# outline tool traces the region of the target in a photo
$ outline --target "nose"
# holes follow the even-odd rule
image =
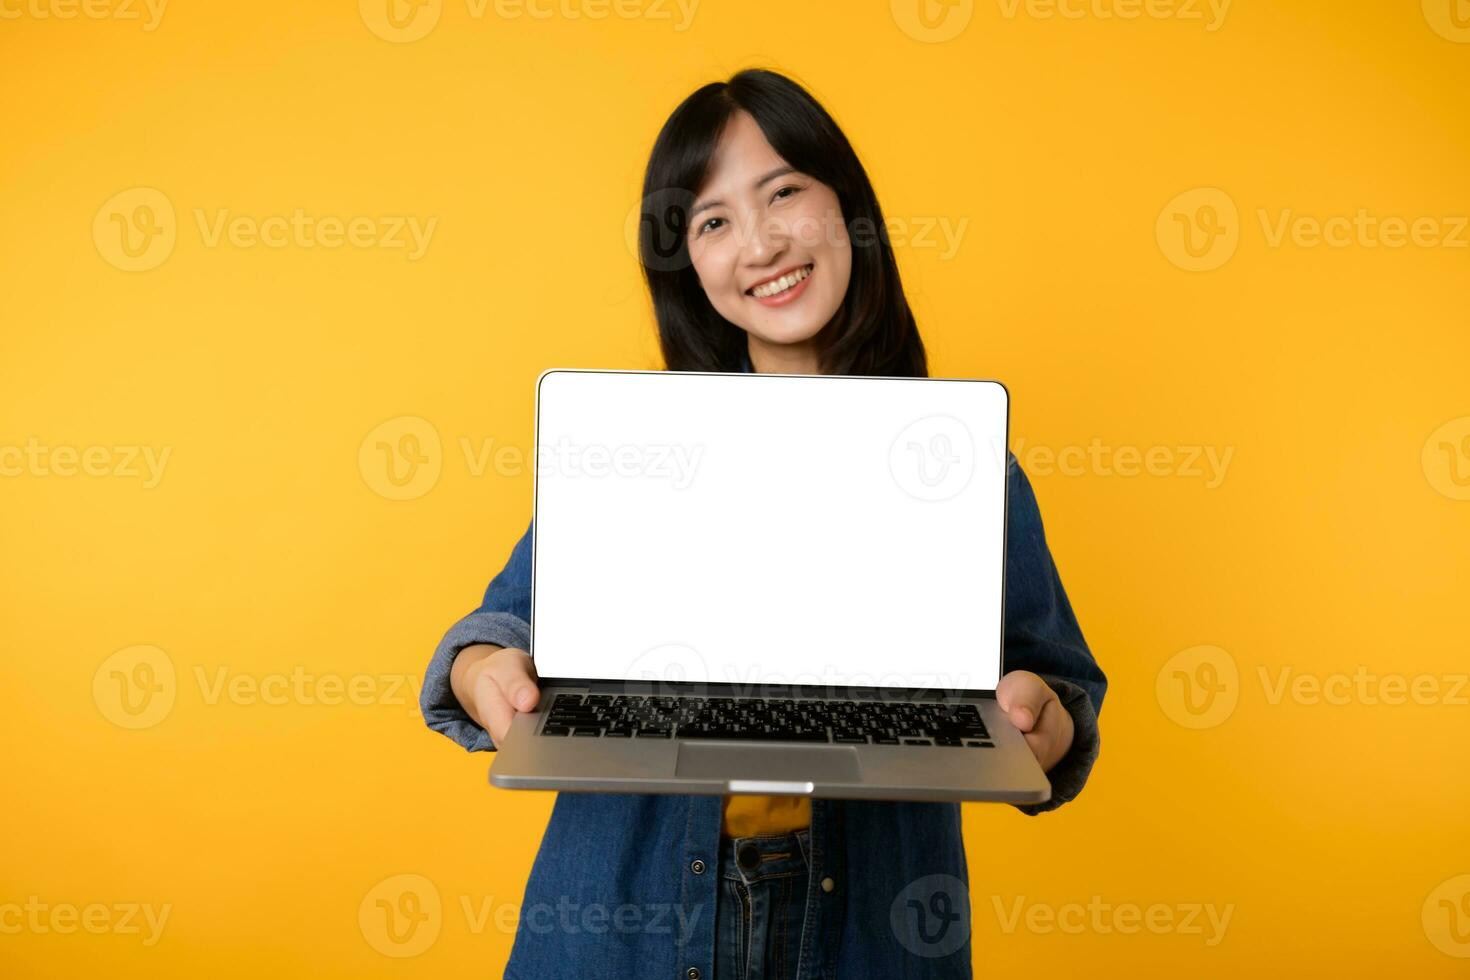
[[[742,262],[749,267],[762,268],[774,264],[785,252],[789,243],[789,234],[783,224],[763,211],[755,210],[748,217],[742,247]]]

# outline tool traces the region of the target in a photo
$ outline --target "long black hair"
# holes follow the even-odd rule
[[[821,373],[914,377],[927,376],[926,353],[904,293],[883,217],[869,178],[847,138],[824,108],[799,84],[773,71],[753,69],[739,72],[727,81],[703,85],[676,108],[657,136],[645,174],[639,229],[639,257],[650,292],[666,368],[677,371],[735,371],[741,366],[747,350],[747,333],[720,316],[707,298],[694,271],[687,247],[688,212],[706,177],[721,134],[732,116],[740,110],[750,113],[775,151],[792,167],[834,189],[853,250],[849,288],[832,319],[817,336]]]

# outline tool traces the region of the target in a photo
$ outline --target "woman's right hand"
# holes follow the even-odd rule
[[[539,700],[538,679],[530,656],[527,651],[484,644],[464,647],[457,655],[451,669],[451,686],[459,703],[473,721],[488,732],[493,742],[498,746],[508,730],[516,713],[532,710]]]

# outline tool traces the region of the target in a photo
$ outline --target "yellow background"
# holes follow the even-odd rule
[[[684,31],[674,19],[507,16],[450,0],[399,17],[439,17],[419,40],[391,39],[374,5],[171,3],[153,30],[119,16],[58,18],[58,0],[5,0],[0,65],[5,95],[0,149],[0,445],[169,447],[162,481],[24,471],[0,478],[0,714],[7,802],[0,814],[0,903],[169,905],[160,941],[125,933],[0,932],[0,973],[8,977],[385,976],[499,975],[515,910],[553,798],[488,789],[488,756],[470,756],[425,729],[399,682],[417,677],[442,630],[471,607],[529,518],[530,473],[510,461],[475,475],[462,445],[529,447],[534,376],[548,366],[657,367],[651,319],[624,232],[653,135],[674,104],[697,85],[754,64],[791,72],[829,107],[861,153],[889,217],[965,229],[957,252],[901,241],[900,264],[937,374],[1001,377],[1012,388],[1016,451],[1034,464],[1036,447],[1209,447],[1234,453],[1217,487],[1187,470],[1126,477],[1103,465],[1033,475],[1053,550],[1089,641],[1110,676],[1101,760],[1079,801],[1036,820],[1002,807],[966,807],[977,965],[1010,976],[1464,975],[1469,951],[1445,917],[1467,888],[1470,706],[1274,701],[1260,674],[1436,676],[1465,674],[1470,508],[1452,465],[1470,466],[1469,248],[1302,245],[1267,234],[1283,214],[1450,219],[1470,212],[1470,45],[1444,3],[1237,2],[1220,22],[1150,14],[1123,20],[1108,2],[1074,3],[1080,19],[995,1],[929,8],[931,31],[902,3],[801,4],[702,0]],[[436,219],[429,250],[209,245],[195,217],[292,215]],[[1054,909],[1106,903],[1234,906],[1225,937],[1002,926],[1015,903]],[[159,190],[175,211],[173,253],[146,271],[122,271],[105,202],[136,187]],[[110,656],[140,645],[163,651],[175,669],[174,701],[160,721],[137,730],[114,724]],[[1236,669],[1233,712],[1204,729],[1176,722],[1171,658],[1216,646]],[[368,434],[407,415],[439,435],[438,478],[413,499],[392,500]],[[369,677],[370,706],[211,693],[218,677],[266,681],[299,668],[315,677]],[[440,899],[407,958],[373,936],[374,897],[404,875]],[[1175,213],[1204,223],[1196,188],[1223,191],[1238,214],[1215,213],[1229,261],[1205,272],[1182,269]]]

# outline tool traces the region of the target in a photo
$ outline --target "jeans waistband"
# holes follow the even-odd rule
[[[768,879],[807,874],[810,834],[809,830],[803,829],[791,833],[730,838],[723,838],[721,844],[720,874],[724,878],[749,884]]]

